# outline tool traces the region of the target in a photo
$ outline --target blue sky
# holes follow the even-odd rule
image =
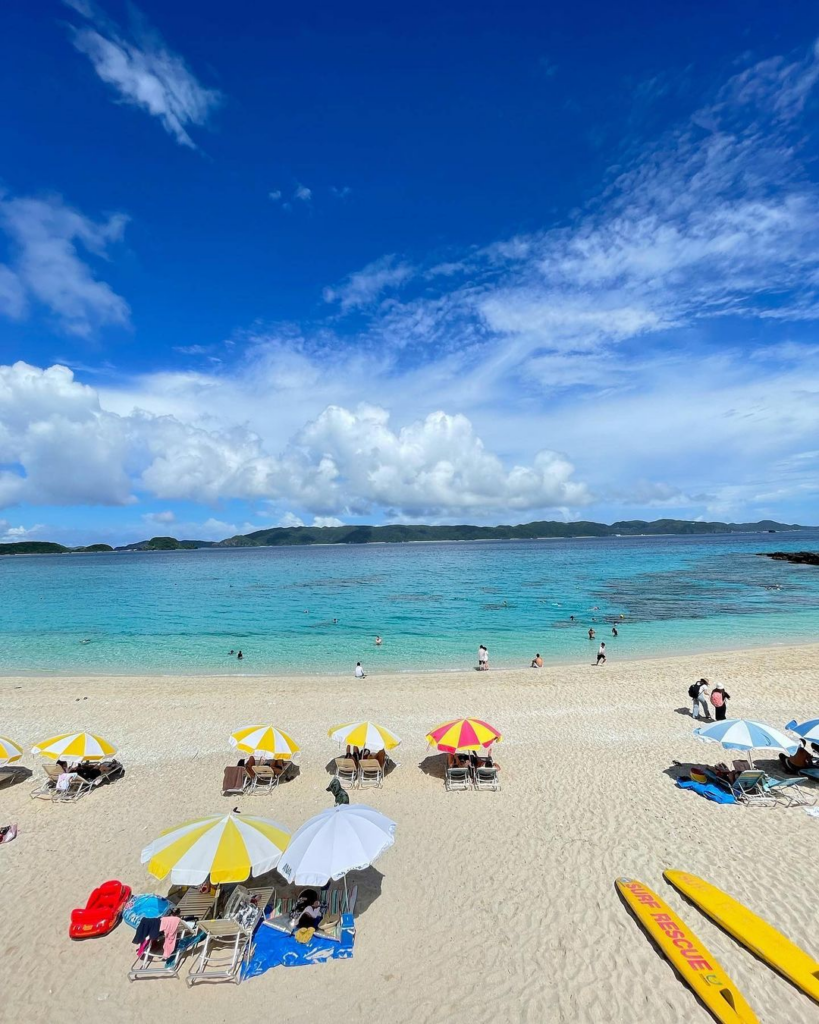
[[[280,523],[418,521],[520,522],[540,518],[690,518],[816,522],[819,454],[817,103],[816,12],[806,2],[694,4],[673,10],[642,3],[416,5],[411,11],[366,4],[318,6],[307,13],[266,4],[248,14],[211,2],[130,5],[72,0],[11,8],[0,43],[2,159],[0,163],[0,538],[126,541],[157,533],[214,538]]]

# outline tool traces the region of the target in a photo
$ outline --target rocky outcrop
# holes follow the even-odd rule
[[[796,564],[805,564],[819,566],[819,552],[812,552],[804,551],[802,552],[780,552],[764,553],[764,556],[772,559],[790,562]]]

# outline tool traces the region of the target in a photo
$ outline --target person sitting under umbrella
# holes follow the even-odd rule
[[[800,744],[795,753],[790,757],[783,753],[778,754],[782,766],[785,771],[792,774],[798,774],[803,768],[815,768],[819,765],[819,761],[808,752],[807,745],[805,739],[801,739]]]

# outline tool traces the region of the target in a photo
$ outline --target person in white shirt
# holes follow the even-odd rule
[[[483,671],[488,670],[488,650],[484,645],[480,645],[478,651],[479,670]]]
[[[366,677],[360,662],[357,662],[354,674],[356,678],[362,678],[362,679]]]
[[[707,680],[703,678],[692,685],[689,692],[692,699],[692,717],[696,719],[700,717],[699,711],[702,710],[702,717],[707,720],[711,720],[706,699],[708,695],[708,688],[709,684]]]
[[[596,664],[599,665],[606,662],[606,647],[605,642],[601,642],[598,651],[597,656],[597,660]]]

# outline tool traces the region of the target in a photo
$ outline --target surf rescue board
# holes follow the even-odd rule
[[[663,875],[669,883],[737,941],[819,1003],[819,963],[789,939],[738,901],[698,876],[677,870],[666,870]]]
[[[646,932],[684,981],[693,991],[720,1024],[759,1024],[757,1017],[719,963],[692,931],[657,894],[639,881],[620,877],[616,882],[617,889]]]

